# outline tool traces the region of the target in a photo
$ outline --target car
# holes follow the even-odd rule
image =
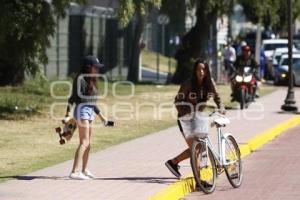
[[[276,48],[273,54],[271,72],[272,72],[272,76],[273,78],[275,77],[274,73],[276,69],[278,66],[278,64],[280,61],[282,54],[287,54],[288,52],[288,48]],[[294,48],[293,49],[293,53],[300,53],[300,51],[298,49]]]
[[[266,39],[268,40],[263,40],[262,43],[262,50],[264,51],[265,55],[267,58],[267,59],[271,60],[275,49],[278,48],[288,48],[288,40],[286,39]]]
[[[288,55],[289,54],[285,53],[284,54],[283,53],[279,62],[278,67],[274,68],[274,85],[287,85],[288,83],[288,60]],[[300,53],[293,53],[292,58],[293,56],[293,71],[294,85],[300,85]]]
[[[288,53],[288,48],[276,48],[274,51],[272,58],[272,65],[274,69],[275,66],[275,69],[278,65],[278,64],[280,61],[282,54]],[[293,52],[296,53],[300,52],[300,51],[299,51],[295,48],[293,48]]]
[[[299,86],[300,86],[300,60],[299,60],[295,62],[294,62],[293,66],[294,78],[294,85]]]

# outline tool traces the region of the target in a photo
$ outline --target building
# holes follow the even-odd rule
[[[44,72],[47,78],[64,78],[73,74],[79,71],[81,65],[81,61],[84,56],[90,54],[96,55],[105,65],[105,70],[108,71],[118,66],[126,66],[130,44],[131,32],[130,25],[125,28],[121,28],[116,17],[115,9],[117,8],[117,1],[97,0],[90,0],[87,5],[79,5],[75,3],[72,3],[67,11],[67,16],[63,19],[58,19],[55,36],[51,40],[51,46],[47,51],[49,62],[44,68]]]

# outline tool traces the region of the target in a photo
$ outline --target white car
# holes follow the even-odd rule
[[[272,63],[273,67],[277,67],[281,58],[282,54],[288,53],[288,48],[276,48],[274,51],[272,58]],[[293,49],[293,53],[299,53],[299,52],[294,46]]]
[[[271,60],[275,49],[278,48],[288,48],[288,40],[286,39],[267,39],[262,41],[262,50],[263,50],[265,55],[268,60]]]

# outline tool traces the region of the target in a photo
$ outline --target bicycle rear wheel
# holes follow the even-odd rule
[[[206,143],[202,141],[195,140],[193,143],[192,147],[191,156],[191,165],[194,176],[196,183],[204,193],[208,194],[212,193],[215,189],[216,185],[216,165],[214,157],[210,149],[211,148],[206,148]]]
[[[224,167],[226,174],[227,177],[231,185],[235,188],[241,187],[240,186],[242,182],[242,164],[240,151],[237,143],[234,137],[230,135],[228,135],[225,139],[225,157],[227,165],[224,166]]]

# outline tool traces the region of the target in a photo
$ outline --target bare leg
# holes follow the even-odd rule
[[[82,122],[78,123],[79,131],[79,135],[80,143],[76,151],[73,165],[72,172],[74,172],[78,170],[78,167],[80,163],[83,159],[83,156],[85,151],[89,146],[89,124],[88,120],[82,120],[80,121]]]
[[[86,169],[89,157],[90,148],[90,144],[92,131],[92,121],[89,125],[89,144],[84,153],[83,156],[82,171],[84,172]]]
[[[174,158],[172,160],[173,163],[176,164],[177,164],[182,161],[190,157],[190,153],[193,141],[193,138],[188,138],[187,140],[186,138],[187,145],[188,143],[189,148],[185,150]]]

